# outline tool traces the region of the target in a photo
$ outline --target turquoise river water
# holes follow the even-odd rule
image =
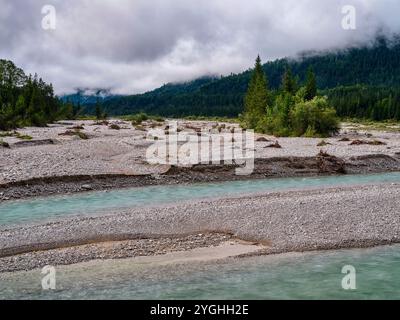
[[[56,268],[56,290],[42,290],[41,283],[42,274],[38,270],[0,275],[0,299],[180,299],[400,299],[400,246],[395,245],[368,249],[358,249],[255,257],[239,259],[230,259],[218,262],[166,265],[136,264],[131,259],[112,261],[97,261],[93,263],[61,267]],[[355,290],[343,290],[342,280],[345,275],[341,273],[344,265],[352,265],[355,269]]]
[[[324,187],[389,182],[400,182],[400,172],[392,173],[360,175],[328,176],[324,177],[267,179],[212,183],[202,183],[190,185],[154,186],[109,191],[93,192],[78,194],[30,199],[0,203],[0,225],[7,225],[36,222],[73,215],[86,215],[104,212],[109,212],[116,209],[131,208],[136,206],[151,205],[166,203],[174,203],[181,200],[185,200],[229,196],[265,192],[281,191],[291,189],[315,188]]]
[[[257,257],[209,262],[177,264],[138,263],[133,259],[106,261],[97,261],[69,266],[57,266],[57,290],[42,290],[41,281],[43,276],[39,270],[0,274],[0,299],[168,299],[400,299],[400,245],[394,245],[367,249],[357,249]],[[42,221],[77,214],[91,214],[114,209],[200,198],[204,198],[303,188],[362,184],[400,181],[400,173],[387,173],[385,174],[308,178],[261,180],[198,184],[187,186],[158,186],[103,192],[93,192],[82,194],[50,197],[9,202],[0,204],[0,223],[4,227],[9,225]],[[356,290],[344,290],[341,284],[344,276],[341,272],[344,265],[352,265],[356,271]]]

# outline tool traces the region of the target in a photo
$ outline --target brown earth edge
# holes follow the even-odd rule
[[[229,241],[233,244],[242,244],[252,248],[246,252],[232,255],[228,258],[242,259],[256,256],[277,255],[288,253],[300,253],[346,249],[363,249],[380,246],[394,245],[400,243],[398,237],[389,240],[377,239],[349,240],[338,243],[321,244],[317,243],[304,245],[274,248],[269,241],[258,241],[250,239],[242,239],[228,232],[220,231],[201,231],[196,233],[173,235],[155,235],[113,236],[87,240],[74,243],[56,243],[28,248],[19,248],[15,251],[1,252],[0,257],[0,274],[21,271],[27,271],[40,268],[46,265],[69,265],[96,260],[108,260],[155,256],[159,256],[175,252],[185,252],[195,249],[217,247]]]
[[[0,202],[15,199],[62,194],[107,190],[121,188],[138,187],[156,185],[170,185],[208,182],[231,181],[270,178],[335,175],[346,174],[359,174],[376,173],[400,171],[400,155],[391,156],[382,154],[376,154],[360,156],[343,159],[322,153],[314,157],[283,157],[255,159],[253,174],[241,176],[234,173],[238,165],[195,165],[191,167],[178,167],[172,166],[162,174],[131,175],[115,174],[85,175],[44,177],[0,184]]]

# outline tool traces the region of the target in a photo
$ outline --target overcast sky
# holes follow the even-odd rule
[[[0,58],[10,59],[29,73],[37,72],[47,82],[52,82],[58,94],[72,92],[76,87],[91,88],[110,88],[116,93],[128,94],[143,92],[169,82],[185,81],[207,74],[228,74],[242,71],[252,66],[258,52],[264,61],[292,55],[304,50],[327,50],[345,47],[371,41],[379,30],[389,35],[400,31],[400,0],[394,0],[176,0],[10,0],[0,0]],[[357,10],[357,30],[344,30],[341,23],[343,16],[341,10],[344,5],[353,5]],[[43,30],[41,9],[45,5],[54,5],[57,17],[55,30]]]

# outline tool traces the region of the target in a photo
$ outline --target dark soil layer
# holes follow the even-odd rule
[[[354,157],[344,160],[321,152],[317,157],[291,157],[256,159],[253,174],[241,176],[235,174],[236,165],[197,165],[185,168],[179,167],[171,167],[165,174],[157,175],[140,175],[136,176],[120,175],[94,175],[68,176],[37,178],[0,185],[0,201],[32,197],[82,192],[94,190],[104,190],[155,185],[184,184],[204,182],[230,181],[282,177],[294,177],[328,175],[378,173],[396,171],[400,171],[400,163],[399,158],[380,154]]]

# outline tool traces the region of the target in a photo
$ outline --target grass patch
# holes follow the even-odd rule
[[[133,126],[140,125],[145,121],[150,120],[157,122],[164,122],[165,120],[163,117],[155,115],[149,115],[145,113],[141,112],[136,114],[123,116],[120,118],[123,120],[129,121],[131,122]]]
[[[64,132],[59,134],[61,136],[77,136],[81,139],[84,140],[88,140],[89,138],[86,133],[79,131],[81,130],[68,130]]]
[[[97,120],[96,116],[92,115],[94,116],[90,115],[82,115],[80,116],[79,116],[75,119],[78,120]]]
[[[32,137],[28,135],[22,134],[16,131],[12,132],[6,132],[0,133],[0,137],[15,137],[22,140],[32,140]]]
[[[240,123],[239,118],[221,117],[216,116],[212,117],[208,116],[187,116],[182,118],[185,120],[198,121],[204,121],[219,122],[236,123]]]
[[[346,118],[341,121],[348,123],[351,127],[352,126],[356,127],[359,130],[374,130],[379,131],[396,132],[400,132],[400,122],[394,121],[395,120],[376,121],[361,119]]]
[[[29,135],[22,134],[18,132],[15,135],[15,137],[19,138],[17,139],[26,140],[32,140],[32,137]]]
[[[13,133],[11,132],[6,131],[8,132],[2,132],[0,133],[0,137],[12,137],[13,135]]]

